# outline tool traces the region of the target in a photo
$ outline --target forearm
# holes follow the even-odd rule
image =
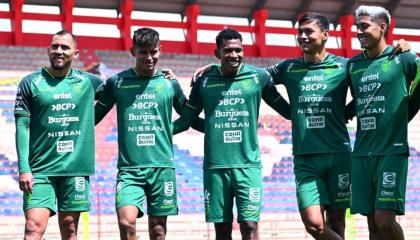
[[[193,122],[191,126],[193,129],[202,133],[204,133],[204,119],[200,117],[197,117],[195,121]]]
[[[107,107],[102,104],[103,103],[97,102],[95,105],[95,125],[97,125],[106,115],[111,109],[113,107]]]
[[[29,131],[30,117],[28,116],[18,116],[15,118],[16,130],[16,146],[18,161],[19,174],[29,172],[31,171],[29,164]]]
[[[355,103],[353,99],[352,101],[348,103],[345,107],[345,118],[346,122],[347,122],[357,115],[356,114]]]
[[[278,113],[286,119],[290,120],[291,118],[291,112],[289,103],[281,96],[279,96],[273,101],[266,101],[268,105],[272,108]]]
[[[187,107],[184,108],[181,115],[173,124],[173,133],[174,135],[187,130],[193,123],[197,118],[199,113],[193,109],[187,106]],[[202,127],[203,129],[204,132],[204,122]],[[196,130],[200,131],[199,129]]]

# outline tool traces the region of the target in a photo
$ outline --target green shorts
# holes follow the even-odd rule
[[[262,172],[260,168],[235,168],[231,169],[204,169],[204,185],[205,207],[205,216],[207,222],[214,222],[218,223],[223,222],[233,222],[233,198],[237,199],[236,202],[238,216],[237,218],[238,222],[245,221],[259,221],[262,204]]]
[[[48,208],[51,212],[51,216],[55,215],[56,212],[85,212],[90,210],[89,189],[90,191],[89,178],[88,176],[76,177],[72,176],[66,177],[58,177],[38,176],[34,175],[34,182],[32,194],[28,193],[24,193],[23,198],[23,210],[26,211],[33,208]]]
[[[351,161],[351,156],[349,152],[344,152],[340,153],[320,154],[294,155],[294,171],[296,182],[296,193],[299,210],[302,210],[310,206],[317,205],[323,205],[331,209],[344,209],[349,207],[350,203],[350,183]]]
[[[365,215],[369,215],[374,213],[375,209],[379,209],[395,211],[396,215],[404,215],[405,211],[405,198],[407,177],[408,165],[408,156],[404,154],[399,155],[375,156],[358,157],[354,157],[352,161],[352,176],[351,180],[352,184],[352,192],[351,213],[354,214],[359,213]]]
[[[116,209],[130,205],[135,206],[139,209],[139,213],[138,217],[142,217],[144,214],[143,204],[145,199],[147,200],[147,215],[160,216],[178,215],[176,184],[175,168],[138,168],[136,169],[129,169],[119,170],[117,178],[116,195]]]

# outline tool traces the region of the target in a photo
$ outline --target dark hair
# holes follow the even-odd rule
[[[132,42],[133,43],[133,47],[138,46],[146,47],[148,48],[152,48],[156,47],[159,43],[159,33],[155,30],[150,28],[144,27],[146,28],[140,28],[135,31],[134,32]]]
[[[217,48],[221,48],[222,44],[223,44],[223,40],[239,39],[242,43],[242,37],[240,33],[234,29],[230,28],[223,29],[225,30],[220,31],[216,38],[216,42]]]
[[[316,21],[317,25],[320,27],[321,31],[328,30],[329,30],[329,27],[330,23],[328,19],[325,15],[315,12],[306,12],[308,13],[304,13],[298,21],[299,26],[300,25],[307,21]]]
[[[65,29],[64,29],[62,30],[61,30],[55,33],[54,36],[57,35],[61,36],[66,35],[67,35],[67,34],[72,36],[73,41],[75,44],[76,47],[77,45],[77,39],[75,35]]]

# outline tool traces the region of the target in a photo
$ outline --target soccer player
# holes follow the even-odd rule
[[[189,100],[180,117],[174,124],[174,134],[187,129],[203,109],[205,114],[204,179],[205,214],[207,222],[214,222],[217,240],[231,239],[233,215],[232,210],[235,197],[242,239],[258,239],[258,223],[260,215],[262,199],[262,180],[261,163],[257,132],[257,122],[261,97],[274,109],[288,118],[290,114],[287,102],[280,95],[273,84],[270,76],[265,70],[241,63],[244,53],[242,45],[242,37],[236,30],[227,28],[220,32],[216,38],[215,56],[220,60],[220,65],[216,66],[197,80],[192,89]]]
[[[119,73],[108,79],[104,86],[104,92],[95,106],[95,122],[99,123],[115,104],[117,108],[118,140],[118,149],[119,147],[116,204],[121,239],[136,239],[136,219],[144,215],[143,201],[147,199],[147,212],[149,216],[149,233],[150,239],[165,239],[167,216],[178,214],[176,191],[176,180],[172,141],[172,106],[179,114],[187,101],[177,80],[165,80],[163,73],[156,68],[161,52],[161,48],[158,32],[150,28],[140,28],[134,32],[131,54],[136,60],[135,66]],[[196,128],[204,130],[203,123]]]
[[[291,107],[294,163],[294,170],[296,182],[296,194],[301,217],[307,231],[316,239],[344,239],[345,221],[345,212],[350,203],[350,169],[351,161],[350,154],[351,150],[349,137],[346,126],[345,107],[348,87],[345,81],[347,59],[339,57],[327,52],[325,45],[329,35],[329,21],[325,16],[317,13],[306,13],[299,19],[297,39],[304,56],[299,58],[285,60],[274,66],[267,69],[272,76],[275,84],[284,84],[287,90]],[[324,216],[326,212],[326,221]]]
[[[353,153],[351,180],[352,187],[351,214],[359,213],[367,216],[370,235],[370,239],[400,240],[405,238],[401,227],[396,221],[396,215],[403,215],[405,211],[405,197],[409,151],[407,139],[408,103],[409,86],[416,74],[418,58],[414,53],[408,52],[396,56],[392,55],[392,47],[386,44],[385,38],[391,19],[389,12],[381,7],[371,6],[360,6],[356,11],[356,18],[357,36],[364,51],[360,54],[350,59],[348,63],[347,78],[350,85],[355,102],[357,117],[357,125],[356,140]]]
[[[71,68],[72,61],[78,56],[76,37],[69,32],[62,30],[53,35],[48,51],[50,65],[23,78],[18,87],[15,108],[16,132],[16,147],[18,156],[19,172],[19,187],[24,193],[25,230],[24,239],[41,239],[46,229],[48,218],[58,212],[58,220],[62,239],[76,239],[80,212],[90,211],[89,194],[89,175],[94,174],[94,100],[100,92],[102,81],[94,75]]]

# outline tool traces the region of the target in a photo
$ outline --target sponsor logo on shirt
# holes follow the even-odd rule
[[[158,103],[154,102],[136,102],[132,104],[133,109],[145,109],[158,108]]]
[[[128,116],[128,121],[142,121],[157,120],[161,120],[160,115],[154,115],[150,114],[138,115],[130,113]]]
[[[236,130],[234,131],[224,131],[223,133],[224,139],[224,143],[237,143],[242,142],[242,131],[240,130]]]
[[[371,130],[376,129],[376,118],[374,117],[366,117],[364,118],[360,118],[361,130]]]
[[[70,122],[79,122],[79,117],[77,116],[68,116],[64,115],[60,117],[48,117],[48,123],[50,124],[57,123],[61,123],[61,126],[68,126]]]
[[[303,79],[303,81],[307,82],[314,81],[324,81],[324,76],[322,75],[315,75],[313,76],[305,76]]]
[[[307,124],[307,128],[311,129],[318,128],[325,128],[325,120],[324,116],[314,116],[310,117],[307,117],[306,120]]]
[[[242,95],[242,93],[241,89],[229,89],[231,90],[223,91],[221,92],[222,96],[235,96]]]
[[[350,183],[349,173],[344,173],[346,174],[339,174],[338,177],[338,188],[341,189],[345,189],[349,187]]]
[[[71,110],[76,108],[76,104],[72,103],[62,103],[58,104],[54,104],[52,105],[51,106],[52,111],[62,111]]]
[[[241,98],[225,98],[220,100],[219,101],[219,105],[226,106],[235,105],[239,105],[237,104],[241,105],[245,103],[245,99]]]
[[[71,152],[75,151],[74,150],[74,141],[72,140],[68,140],[66,141],[59,141],[58,140],[56,149],[58,153]]]
[[[383,175],[383,187],[387,188],[391,188],[395,187],[396,181],[396,173],[394,172],[384,172]]]
[[[75,136],[80,136],[81,134],[81,130],[72,130],[68,131],[62,131],[48,132],[48,137],[51,138],[58,137]]]
[[[364,76],[361,78],[361,82],[364,82],[362,83],[376,80],[379,80],[379,73],[373,73],[375,74],[370,74],[366,76]]]
[[[150,146],[155,145],[155,134],[137,134],[137,146]]]
[[[326,90],[328,88],[327,84],[321,83],[314,83],[312,84],[302,84],[301,86],[301,90],[302,92],[309,91],[313,91]]]
[[[235,128],[248,128],[250,127],[250,123],[248,122],[227,122],[223,123],[216,123],[214,124],[214,128],[221,129],[226,128],[230,129]]]
[[[55,93],[57,94],[53,94],[53,99],[57,100],[60,99],[72,99],[72,94],[70,93]]]
[[[249,191],[249,200],[252,202],[259,202],[261,199],[261,193],[260,188],[250,188]]]
[[[173,196],[174,194],[174,183],[172,182],[164,182],[164,195],[167,196]]]
[[[86,190],[85,178],[83,177],[75,177],[75,190],[78,192],[82,192]]]
[[[156,97],[155,93],[144,93],[140,94],[137,94],[136,97],[137,100],[149,100],[156,99]]]

